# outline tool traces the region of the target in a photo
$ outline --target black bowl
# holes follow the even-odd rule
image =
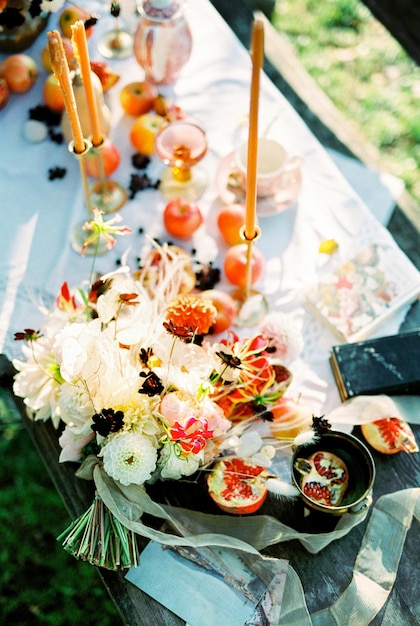
[[[313,509],[335,515],[341,515],[345,513],[360,513],[370,506],[372,498],[371,494],[375,477],[375,465],[371,454],[365,445],[355,436],[337,431],[328,431],[320,435],[317,441],[308,445],[298,446],[294,452],[292,462],[292,479],[306,505]],[[346,465],[349,473],[349,482],[342,501],[338,506],[320,504],[303,493],[301,486],[302,474],[295,468],[295,462],[297,458],[307,459],[320,450],[332,453],[339,457]]]

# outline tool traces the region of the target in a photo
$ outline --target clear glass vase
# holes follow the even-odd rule
[[[176,82],[183,68],[190,58],[192,47],[192,34],[187,20],[185,16],[185,0],[139,0],[138,7],[140,17],[134,38],[134,54],[138,63],[145,70],[145,79],[157,85],[172,84]]]

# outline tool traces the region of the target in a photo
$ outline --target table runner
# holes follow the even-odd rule
[[[307,286],[316,280],[321,261],[317,246],[324,239],[335,238],[339,244],[338,258],[345,259],[355,250],[374,240],[398,249],[389,232],[382,227],[344,179],[325,151],[271,81],[262,75],[260,114],[262,128],[274,120],[270,133],[292,151],[303,156],[303,188],[297,207],[260,220],[262,235],[258,245],[266,257],[267,265],[261,287],[268,295],[271,309],[292,313],[301,323],[305,338],[305,347],[300,359],[293,364],[294,378],[290,392],[307,398],[317,412],[327,412],[340,404],[328,362],[328,352],[335,339],[304,307],[304,293]],[[86,215],[77,163],[64,147],[48,141],[41,144],[28,144],[21,134],[30,108],[41,102],[42,74],[34,88],[22,96],[14,95],[11,105],[1,112],[0,131],[0,187],[2,216],[7,217],[0,232],[0,348],[9,358],[17,355],[18,349],[12,339],[14,332],[28,326],[36,327],[42,318],[39,303],[50,304],[65,279],[74,287],[89,275],[90,260],[77,255],[69,245],[71,228]],[[203,162],[211,183],[199,204],[206,216],[208,233],[219,250],[214,263],[219,266],[226,250],[217,235],[215,216],[220,205],[215,178],[219,161],[233,150],[240,126],[247,114],[250,77],[250,56],[207,0],[196,0],[187,6],[195,43],[192,56],[177,85],[161,89],[189,113],[201,119],[208,133],[209,151]],[[105,272],[115,267],[115,262],[129,246],[128,261],[135,268],[135,260],[147,244],[137,229],[146,226],[150,236],[162,236],[161,216],[165,202],[158,192],[148,190],[140,193],[121,209],[123,221],[134,228],[133,237],[119,240],[114,251],[98,260],[96,271]],[[121,77],[119,83],[105,95],[114,120],[110,135],[121,151],[122,162],[113,179],[127,186],[132,171],[130,160],[134,151],[127,136],[133,119],[123,114],[119,101],[119,88],[130,81],[142,79],[142,71],[133,58],[111,63]],[[406,307],[379,330],[384,334],[396,332],[406,312]],[[56,165],[67,167],[64,180],[47,181],[48,168]],[[95,48],[102,29],[100,21],[89,43],[92,59],[100,58]],[[209,250],[208,241],[199,233],[191,242],[198,250]],[[41,37],[28,52],[38,59],[44,43]],[[87,6],[103,15],[104,7],[94,0]],[[162,165],[156,160],[151,167],[151,176],[158,175]],[[223,280],[220,287],[230,289]]]

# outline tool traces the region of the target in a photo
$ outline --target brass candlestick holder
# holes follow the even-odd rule
[[[80,254],[88,256],[99,255],[103,254],[107,251],[106,242],[100,239],[100,238],[90,245],[84,247],[91,231],[87,226],[89,221],[93,220],[94,214],[93,210],[95,206],[93,203],[88,183],[85,164],[85,158],[91,148],[91,141],[84,139],[84,150],[79,153],[75,151],[74,142],[73,140],[69,142],[68,147],[69,151],[79,162],[83,189],[88,216],[88,220],[84,220],[76,224],[71,233],[70,238],[70,242],[73,249]]]
[[[91,150],[94,154],[97,160],[99,176],[99,180],[94,183],[90,188],[91,204],[96,207],[104,214],[112,213],[118,211],[124,205],[128,198],[127,191],[118,183],[107,178],[105,171],[103,156],[103,152],[106,139],[103,137],[101,142],[95,146],[90,140],[91,146]]]
[[[256,226],[255,233],[251,239],[247,238],[245,225],[240,230],[241,239],[247,244],[246,259],[246,263],[245,286],[234,291],[232,294],[233,299],[237,302],[238,310],[236,321],[236,326],[249,327],[254,326],[258,324],[268,312],[269,309],[267,300],[261,292],[252,288],[252,254],[253,246],[260,237],[261,233],[260,227]]]
[[[119,2],[111,2],[110,12],[114,22],[114,28],[104,34],[98,42],[98,50],[105,58],[114,59],[123,59],[133,55],[133,45],[134,37],[132,33],[126,29],[121,27],[120,23],[121,15],[121,8]]]

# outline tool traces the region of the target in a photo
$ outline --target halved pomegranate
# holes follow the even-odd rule
[[[225,512],[235,514],[251,514],[258,510],[266,499],[267,493],[266,481],[268,476],[267,469],[256,465],[237,457],[220,460],[214,466],[207,479],[209,494],[216,504]]]
[[[326,506],[339,506],[342,500],[348,485],[349,475],[346,465],[343,460],[333,453],[325,451],[318,451],[307,458],[298,458],[295,462],[295,467],[302,476],[301,485],[301,490],[306,497],[318,504]]]

